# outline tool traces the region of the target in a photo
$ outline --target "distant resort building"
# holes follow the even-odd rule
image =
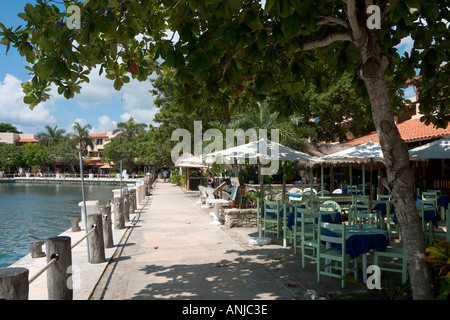
[[[27,143],[31,143],[36,144],[39,142],[37,135],[33,134],[14,133],[6,132],[0,132],[0,144],[7,144],[22,145]]]

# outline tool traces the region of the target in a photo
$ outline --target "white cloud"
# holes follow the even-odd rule
[[[50,110],[51,104],[46,102],[38,105],[32,110],[23,101],[24,94],[21,87],[21,81],[13,75],[7,74],[2,82],[0,82],[0,113],[1,117],[0,121],[10,123],[17,127],[21,131],[25,133],[35,133],[38,128],[42,128],[46,125],[53,125],[57,122],[55,117],[52,115]]]
[[[117,125],[117,121],[114,121],[109,117],[105,115],[104,115],[98,118],[98,125],[91,130],[92,133],[97,133],[110,132],[116,129]]]

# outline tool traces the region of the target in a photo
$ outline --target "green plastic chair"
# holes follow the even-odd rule
[[[442,238],[449,242],[450,242],[450,206],[445,212],[445,217],[444,221],[438,221],[438,228],[436,229],[432,229],[431,233],[432,239],[438,239]]]
[[[394,215],[391,211],[392,202],[390,201],[377,201],[380,202],[385,202],[386,204],[386,215],[384,218],[384,226],[383,226],[388,232],[389,237],[390,241],[392,238],[392,234],[398,234],[398,235],[400,242],[402,238],[400,230],[399,225],[394,222]]]
[[[288,240],[292,245],[294,242],[294,229],[289,229],[287,225],[288,223],[289,218],[291,214],[294,215],[295,213],[295,209],[296,207],[300,207],[304,206],[300,203],[284,203],[284,208],[283,212],[284,212],[282,221],[283,227],[283,247],[287,247]]]
[[[301,216],[306,215],[314,214],[315,213],[314,209],[295,207],[294,225],[292,226],[293,236],[293,240],[294,254],[297,254],[297,249],[301,249],[301,233],[304,225],[301,220]]]
[[[342,213],[342,211],[341,207],[336,201],[328,200],[323,203],[323,210],[320,207],[321,211],[329,211],[328,210],[332,211],[336,211],[340,213]]]
[[[373,252],[373,263],[380,268],[381,271],[394,272],[402,274],[402,283],[406,283],[408,276],[408,271],[406,257],[405,253],[403,248],[399,248],[387,247],[384,252],[375,250]],[[389,260],[384,260],[383,258],[387,258]]]
[[[429,209],[432,208],[437,211],[436,202],[432,200],[419,199],[417,205],[416,205],[418,213],[421,219],[423,232],[424,232],[428,244],[432,244],[433,235],[433,231],[434,227],[431,221],[425,221],[425,213],[424,215],[425,208]]]
[[[276,234],[278,240],[282,229],[282,223],[280,213],[281,206],[279,201],[274,201],[264,200],[264,236],[271,234]]]
[[[351,224],[359,224],[359,223],[372,225],[377,226],[378,226],[379,220],[378,215],[380,214],[377,212],[371,212],[369,208],[369,203],[364,201],[365,202],[361,202],[361,200],[356,199],[356,203],[352,205],[352,206],[349,212],[349,219],[351,222]]]
[[[303,212],[300,218],[301,223],[300,244],[302,259],[302,267],[305,268],[306,260],[307,259],[314,261],[317,260],[317,248],[320,244],[318,240],[318,225],[321,220],[321,213],[309,213]]]
[[[341,245],[341,251],[333,247],[322,249],[322,246],[317,246],[317,282],[320,283],[320,277],[323,275],[341,279],[341,287],[345,289],[345,282],[344,277],[348,274],[353,273],[355,280],[357,280],[358,266],[357,259],[351,259],[349,255],[346,252],[346,235],[345,224],[334,224],[323,222],[319,222],[318,227],[318,242],[320,243],[325,242],[339,244]],[[321,234],[323,229],[329,229],[337,236],[329,236]],[[353,266],[350,267],[350,262],[353,262]]]

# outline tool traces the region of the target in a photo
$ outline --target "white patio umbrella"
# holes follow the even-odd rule
[[[384,159],[383,153],[380,145],[371,140],[369,142],[355,146],[355,147],[344,150],[328,155],[319,158],[325,161],[330,160],[338,162],[362,162],[363,168],[363,181],[364,189],[363,193],[365,196],[365,162],[369,162],[371,167],[374,160],[375,161],[383,161]],[[370,195],[372,200],[372,185],[370,188]],[[372,169],[371,171],[371,178],[372,176]]]
[[[439,159],[450,159],[450,136],[446,137],[427,144],[417,147],[413,149],[409,150],[410,159],[414,160]]]
[[[262,167],[262,163],[267,163],[271,161],[287,160],[288,161],[321,162],[322,161],[318,158],[290,148],[269,140],[265,137],[264,137],[256,141],[212,153],[206,154],[206,157],[220,158],[249,159],[256,159],[258,162],[259,171],[260,191],[261,196],[260,200],[261,206],[260,220],[262,215],[263,199],[263,188]],[[254,244],[261,245],[270,244],[270,238],[262,237],[262,231],[261,220],[258,221],[259,229],[259,238],[251,238],[250,242]]]
[[[427,160],[437,160],[441,159],[442,164],[441,165],[442,170],[441,174],[443,180],[444,172],[444,159],[450,159],[450,136],[448,136],[443,138],[421,146],[415,148],[410,150],[409,151],[410,160],[424,161]]]

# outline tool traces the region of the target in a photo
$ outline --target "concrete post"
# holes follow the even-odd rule
[[[0,300],[28,300],[29,292],[29,285],[28,281],[29,271],[28,269],[19,267],[20,268],[8,268],[0,269]]]
[[[114,212],[114,228],[117,230],[124,229],[125,227],[124,211],[123,198],[119,196],[120,197],[115,197],[113,200],[113,205],[112,209]]]
[[[123,195],[123,201],[124,205],[123,206],[125,222],[129,222],[130,220],[129,214],[130,212],[130,205],[129,192],[127,188],[124,188],[122,193]]]
[[[46,240],[47,263],[51,261],[54,257],[58,260],[47,269],[47,276],[48,298],[50,300],[73,300],[73,285],[71,275],[68,271],[68,268],[72,266],[71,242],[71,238],[67,236],[60,236],[58,237],[50,238]]]
[[[94,264],[102,263],[106,261],[105,254],[105,250],[103,234],[102,214],[92,214],[87,217],[87,230],[88,234],[95,226],[97,229],[88,235],[89,251],[89,263]]]
[[[105,205],[107,206],[100,206],[100,214],[102,215],[104,244],[105,248],[112,248],[114,245],[113,238],[112,225],[111,210],[111,206]]]
[[[42,251],[42,246],[44,245],[44,241],[42,240],[37,240],[39,241],[34,241],[29,243],[29,246],[32,258],[38,258],[47,256]]]

